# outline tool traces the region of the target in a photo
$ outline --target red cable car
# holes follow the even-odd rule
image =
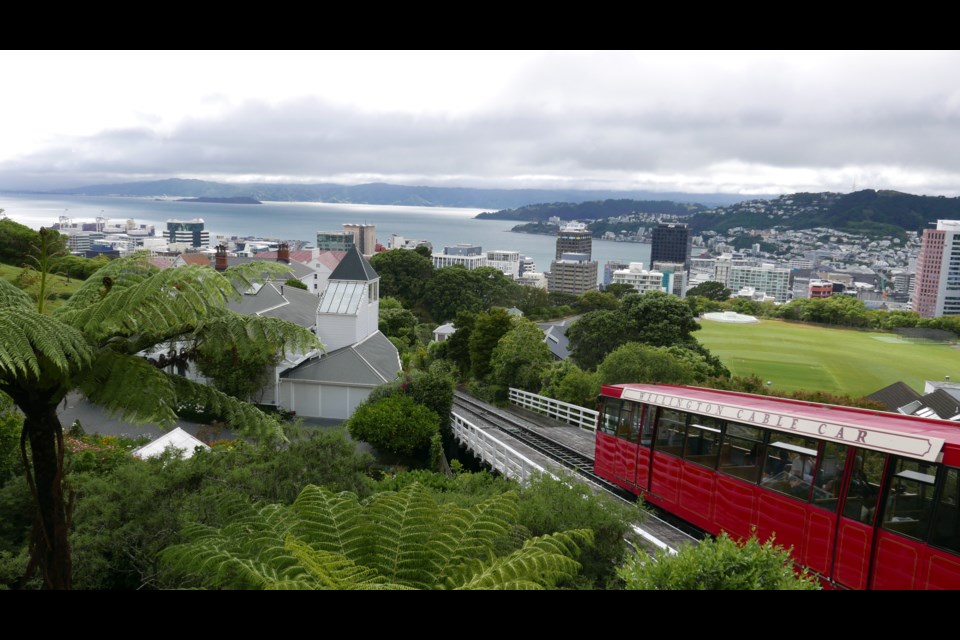
[[[603,386],[596,438],[595,473],[715,535],[725,531],[735,538],[748,538],[754,530],[762,541],[775,533],[777,543],[792,548],[795,559],[819,576],[824,585],[852,589],[960,589],[960,423],[712,389],[667,385],[625,384]]]

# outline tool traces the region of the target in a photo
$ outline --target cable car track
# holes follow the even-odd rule
[[[471,419],[484,423],[505,433],[581,476],[595,486],[618,500],[629,503],[636,503],[636,495],[593,473],[594,463],[593,458],[528,428],[513,416],[479,401],[457,390],[454,399],[454,410],[469,414]],[[682,542],[694,542],[702,538],[702,532],[649,503],[645,507],[647,514],[643,527],[633,526],[633,531],[655,547],[672,551]]]

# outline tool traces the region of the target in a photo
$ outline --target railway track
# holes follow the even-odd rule
[[[636,503],[636,495],[593,473],[594,459],[529,428],[514,416],[473,398],[457,390],[454,399],[454,410],[475,424],[496,428],[574,472],[602,491],[623,502]],[[695,542],[702,537],[701,533],[673,516],[647,504],[647,517],[642,525],[634,525],[633,530],[650,546],[663,549],[674,550],[683,542]]]

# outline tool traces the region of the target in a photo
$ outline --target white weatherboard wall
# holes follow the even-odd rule
[[[347,419],[352,415],[358,405],[370,395],[374,387],[351,386],[292,379],[281,379],[280,385],[281,406],[289,408],[296,412],[296,416]]]

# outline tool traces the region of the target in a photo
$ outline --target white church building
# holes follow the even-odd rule
[[[354,245],[330,274],[316,310],[316,333],[325,346],[325,353],[307,359],[279,374],[278,398],[280,406],[304,417],[345,419],[350,417],[360,402],[366,399],[375,387],[394,380],[401,369],[399,354],[395,346],[378,330],[379,308],[379,276]]]

